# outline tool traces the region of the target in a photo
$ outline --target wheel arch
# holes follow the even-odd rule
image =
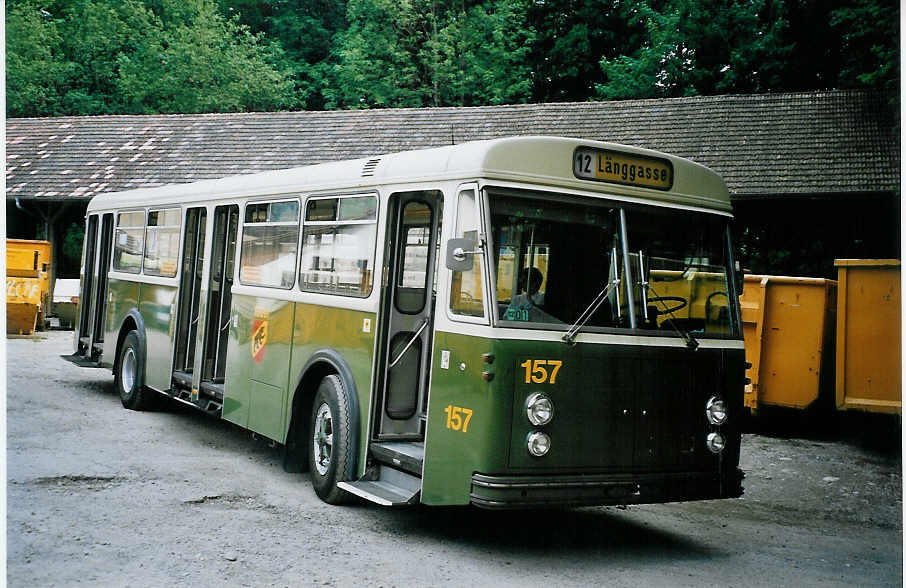
[[[136,308],[132,308],[126,315],[121,322],[118,332],[115,348],[113,366],[112,370],[115,375],[117,373],[120,353],[124,340],[130,331],[135,330],[137,334],[141,348],[141,356],[139,359],[145,366],[147,351],[147,342],[144,322],[140,312]]]
[[[358,462],[360,419],[361,412],[356,384],[351,369],[340,353],[333,349],[325,348],[316,351],[309,357],[297,378],[292,397],[290,416],[284,438],[284,455],[283,466],[286,471],[297,472],[306,471],[308,466],[306,453],[307,445],[298,443],[298,439],[307,439],[309,435],[309,417],[311,413],[313,400],[319,384],[323,378],[334,374],[340,379],[347,396],[350,424],[350,445],[356,453],[356,458],[348,461],[347,479],[354,479]]]

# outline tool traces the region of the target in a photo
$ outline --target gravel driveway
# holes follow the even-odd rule
[[[8,339],[7,420],[7,575],[9,586],[297,586],[308,585],[343,586],[898,586],[902,585],[902,503],[900,451],[871,449],[840,440],[824,441],[745,435],[742,458],[746,493],[742,499],[662,505],[489,513],[475,508],[417,508],[393,510],[365,504],[334,508],[318,501],[305,474],[286,474],[280,467],[280,450],[230,424],[178,406],[144,413],[122,410],[108,370],[78,368],[58,357],[71,351],[72,332],[49,332],[44,339]]]

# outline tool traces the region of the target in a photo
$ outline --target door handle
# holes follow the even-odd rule
[[[405,354],[412,345],[418,338],[430,322],[430,317],[426,316],[421,326],[407,343],[403,349],[391,363],[390,362],[389,368],[393,368],[400,360]]]

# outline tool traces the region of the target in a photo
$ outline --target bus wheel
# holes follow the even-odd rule
[[[347,471],[351,463],[349,406],[345,390],[338,376],[331,375],[324,378],[319,384],[312,407],[308,457],[313,488],[318,496],[324,501],[330,504],[339,504],[348,501],[350,497],[348,493],[337,487],[337,483],[348,480]]]
[[[151,408],[152,402],[151,391],[144,388],[144,370],[143,353],[137,332],[133,330],[128,333],[121,348],[117,363],[117,369],[115,377],[115,384],[122,403],[125,408],[133,410],[145,410]]]

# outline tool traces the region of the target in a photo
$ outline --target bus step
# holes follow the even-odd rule
[[[222,402],[224,395],[224,385],[221,383],[217,383],[206,380],[201,382],[201,391],[207,396]]]
[[[353,482],[339,482],[337,487],[371,502],[384,506],[403,506],[417,503],[421,485],[421,479],[404,472],[387,467],[381,466],[377,480],[361,480]]]
[[[393,441],[371,443],[371,455],[378,461],[403,470],[417,476],[421,476],[424,456],[424,442]]]
[[[192,373],[190,372],[175,370],[173,373],[173,382],[180,387],[190,390],[192,389]]]
[[[70,355],[61,355],[60,357],[65,360],[70,362],[80,367],[101,367],[100,363],[96,361],[87,358],[77,353]]]

